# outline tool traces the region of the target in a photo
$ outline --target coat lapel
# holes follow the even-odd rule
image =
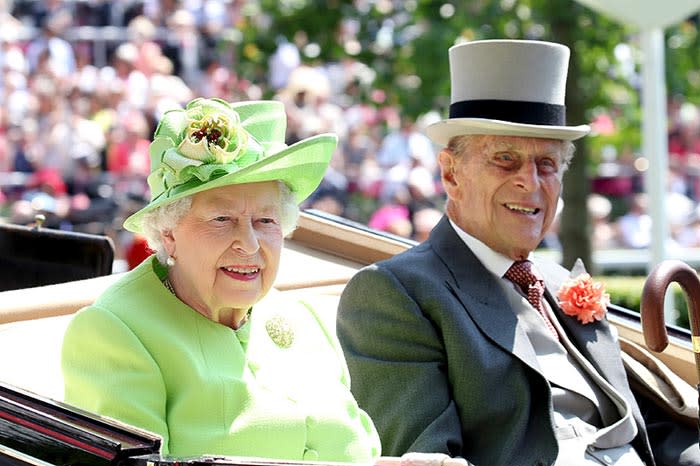
[[[516,356],[533,369],[541,373],[534,350],[523,328],[519,325],[514,311],[504,295],[500,279],[487,270],[456,233],[445,216],[444,216],[431,234],[429,244],[449,270],[451,276],[445,276],[445,286],[462,304],[466,312],[485,335],[497,345]]]
[[[434,229],[427,243],[443,261],[449,272],[444,281],[446,287],[462,304],[466,312],[487,338],[502,349],[511,353],[544,377],[537,362],[535,352],[523,328],[519,325],[514,311],[504,295],[502,285],[497,277],[487,270],[456,233],[445,216]],[[628,400],[634,400],[634,396],[629,388],[621,358],[618,344],[609,323],[606,319],[585,325],[581,324],[578,320],[563,313],[554,295],[569,275],[568,271],[554,262],[534,260],[543,276],[546,287],[545,297],[549,302],[556,316],[572,342],[600,373],[609,382]],[[645,431],[643,419],[636,403],[632,403],[633,414],[641,431],[641,447],[650,464],[654,464]]]
[[[504,295],[500,279],[487,270],[456,233],[445,216],[434,229],[428,243],[445,264],[452,276],[445,277],[445,285],[461,302],[466,312],[486,336],[503,349],[510,352],[541,374],[534,350],[524,330],[518,323],[515,312]],[[606,319],[583,325],[576,318],[564,314],[555,298],[556,292],[569,275],[569,271],[555,263],[535,259],[535,263],[544,278],[546,287],[545,297],[549,302],[557,318],[573,343],[604,377],[618,389],[628,387],[619,352],[619,347]]]
[[[535,261],[545,280],[546,290],[545,296],[554,311],[558,320],[574,344],[602,375],[616,387],[625,386],[624,370],[619,354],[619,347],[607,319],[586,324],[583,324],[574,317],[566,315],[559,306],[556,294],[560,287],[569,276],[569,272],[561,266],[545,261]]]
[[[515,312],[505,296],[499,278],[489,272],[456,233],[444,216],[430,235],[429,244],[445,264],[452,276],[445,277],[445,285],[461,302],[466,312],[486,336],[503,349],[510,352],[534,369],[541,373],[534,350],[524,330],[518,323]],[[572,342],[600,373],[609,382],[626,396],[628,392],[624,368],[619,355],[619,348],[607,319],[583,325],[576,318],[564,314],[555,298],[556,292],[569,276],[569,271],[555,263],[535,259],[535,263],[544,278],[546,287],[545,297],[549,302],[556,316]]]
[[[536,261],[536,264],[541,271],[545,280],[546,289],[545,296],[548,300],[557,318],[572,342],[581,353],[612,386],[627,400],[634,400],[634,396],[629,386],[624,368],[616,335],[607,319],[586,324],[582,324],[575,317],[567,316],[559,306],[555,296],[557,291],[568,277],[570,272],[557,264]],[[632,403],[632,411],[640,429],[644,431],[644,421],[636,403]]]

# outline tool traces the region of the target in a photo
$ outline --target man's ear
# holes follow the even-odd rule
[[[441,177],[443,187],[447,190],[456,185],[456,179],[455,174],[457,162],[451,150],[446,148],[442,149],[438,155],[438,162],[440,167]]]

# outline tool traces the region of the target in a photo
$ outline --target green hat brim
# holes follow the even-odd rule
[[[195,178],[164,193],[144,207],[127,218],[124,223],[124,228],[130,231],[138,233],[142,231],[141,220],[144,214],[173,201],[207,190],[230,185],[280,180],[288,186],[295,196],[297,203],[301,203],[316,190],[323,178],[333,153],[337,145],[337,137],[333,134],[320,134],[300,141],[278,152],[266,157],[239,170],[205,182]]]

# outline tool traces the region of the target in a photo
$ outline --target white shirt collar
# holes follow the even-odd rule
[[[503,277],[514,261],[506,256],[495,251],[478,239],[470,235],[460,228],[450,219],[448,219],[457,234],[488,270],[495,275],[499,277]],[[527,258],[532,261],[532,253],[530,253]]]

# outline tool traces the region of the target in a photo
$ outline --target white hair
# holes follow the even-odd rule
[[[162,239],[162,234],[174,229],[191,208],[192,196],[190,195],[158,207],[144,214],[141,219],[142,233],[146,239],[150,248],[155,251],[157,259],[163,264],[167,262],[168,254]],[[294,194],[284,182],[278,181],[280,189],[280,222],[283,234],[285,237],[292,233],[296,228],[299,215],[299,208]]]

